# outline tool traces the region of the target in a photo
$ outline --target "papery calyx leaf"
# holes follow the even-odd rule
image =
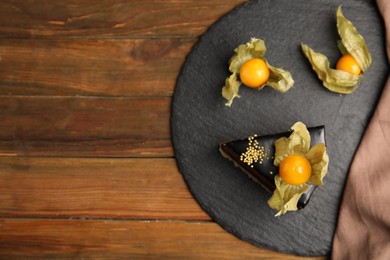
[[[268,201],[268,205],[273,209],[278,211],[275,216],[279,216],[284,214],[288,211],[298,211],[297,204],[302,194],[308,189],[308,185],[304,184],[302,185],[290,185],[284,182],[278,174],[275,178],[275,182],[276,188],[273,193],[272,197]]]
[[[267,62],[268,67],[270,70],[270,75],[269,79],[265,85],[267,85],[278,91],[282,93],[284,93],[292,87],[294,83],[294,81],[290,72],[285,70],[284,69],[272,66]]]
[[[289,155],[294,154],[305,154],[309,151],[310,145],[311,140],[309,132],[306,127],[302,122],[297,122],[291,128],[293,131],[288,138],[284,137],[278,139],[275,143],[275,154],[274,165],[278,167],[282,160]]]
[[[364,73],[368,68],[369,68],[372,62],[371,54],[369,52],[365,41],[362,35],[359,34],[354,26],[351,21],[344,16],[342,11],[341,6],[339,6],[336,13],[337,21],[337,27],[339,35],[341,39],[341,42],[339,42],[339,48],[342,53],[346,52],[352,55]]]
[[[234,73],[229,77],[227,78],[225,82],[225,86],[222,89],[222,95],[227,101],[225,104],[225,105],[230,107],[231,106],[234,99],[234,98],[238,97],[237,98],[241,97],[238,94],[239,88],[241,84],[242,83],[237,80],[237,76],[236,73]]]
[[[282,137],[275,141],[275,153],[274,164],[275,166],[279,166],[282,160],[292,153],[291,152],[289,149],[289,139],[285,137]]]
[[[308,181],[310,184],[318,186],[323,184],[323,179],[327,173],[328,169],[329,160],[329,156],[328,156],[325,144],[321,143],[313,146],[308,152],[305,156],[309,161],[311,165],[312,169],[312,173],[310,178]]]
[[[300,142],[297,153],[305,153],[309,150],[310,146],[311,139],[310,134],[304,123],[300,122],[296,122],[291,128],[293,131],[292,136],[295,135],[299,136],[300,138]]]
[[[235,51],[235,55],[230,59],[229,64],[229,68],[230,72],[238,74],[241,66],[247,61],[253,58],[262,58],[266,52],[266,48],[265,43],[262,39],[252,38],[251,39],[248,43],[239,45],[234,51]]]

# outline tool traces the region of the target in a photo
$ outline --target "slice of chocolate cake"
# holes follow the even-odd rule
[[[274,144],[276,140],[282,137],[287,137],[292,133],[290,132],[279,133],[279,134],[259,136],[254,135],[245,139],[237,140],[220,144],[220,153],[226,158],[234,162],[235,165],[240,168],[252,179],[258,183],[271,193],[276,189],[275,185],[274,178],[278,173],[278,168],[273,164],[275,151],[275,147]],[[324,126],[319,126],[317,127],[308,128],[311,139],[311,146],[320,143],[325,143],[325,130]],[[308,203],[312,194],[317,186],[309,185],[309,189],[301,196],[297,206],[300,209],[304,208]]]

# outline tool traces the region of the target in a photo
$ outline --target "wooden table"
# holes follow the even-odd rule
[[[201,34],[220,17],[245,1],[241,0],[159,0],[82,0],[51,1],[47,0],[0,0],[0,259],[7,259],[31,257],[52,259],[63,258],[182,258],[244,258],[295,259],[299,258],[256,247],[238,239],[225,231],[204,212],[190,194],[176,166],[170,133],[170,109],[176,80],[186,56]]]

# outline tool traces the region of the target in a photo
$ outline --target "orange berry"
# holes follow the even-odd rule
[[[346,71],[351,73],[357,75],[361,74],[361,69],[353,56],[349,54],[345,54],[339,59],[336,65],[336,69]]]
[[[265,84],[268,80],[270,75],[270,71],[264,59],[256,58],[252,58],[244,63],[241,67],[240,70],[240,79],[242,83],[249,87],[256,88],[260,87]]]
[[[294,185],[299,185],[303,184],[308,181],[311,175],[312,168],[310,163],[304,156],[297,154],[287,156],[280,164],[279,169],[279,174],[283,181],[289,184]]]

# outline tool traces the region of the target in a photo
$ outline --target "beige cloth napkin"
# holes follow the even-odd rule
[[[332,259],[336,260],[343,259],[378,259],[390,260],[390,77],[389,77],[373,117],[366,131],[352,163],[345,189],[339,215],[338,223],[333,242]],[[384,19],[386,28],[386,37],[388,57],[390,61],[390,0],[377,0],[378,7]]]

